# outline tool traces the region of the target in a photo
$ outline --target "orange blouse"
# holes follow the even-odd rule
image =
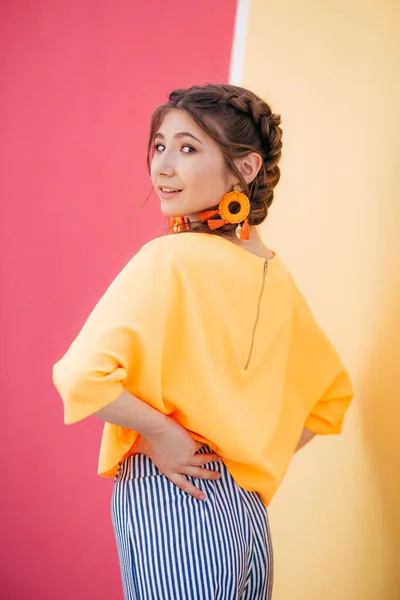
[[[338,434],[353,394],[350,379],[336,351],[313,317],[307,304],[279,256],[267,261],[217,235],[189,232],[155,239],[144,246],[121,271],[95,307],[65,355],[53,367],[53,380],[64,402],[65,424],[76,423],[116,400],[124,388],[158,410],[173,417],[189,431],[194,439],[209,444],[223,459],[234,479],[245,489],[258,492],[267,506],[278,488],[288,467],[304,427],[318,434]],[[110,477],[115,475],[119,461],[134,452],[132,448],[138,433],[106,422],[101,445],[98,474]]]

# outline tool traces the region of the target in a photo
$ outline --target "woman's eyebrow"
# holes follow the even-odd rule
[[[183,137],[190,137],[194,139],[200,143],[203,144],[200,140],[190,133],[188,132],[180,132],[176,134],[175,133],[174,139],[179,139]],[[160,137],[158,138],[165,139],[165,136],[161,133],[157,133],[155,136],[155,138]]]

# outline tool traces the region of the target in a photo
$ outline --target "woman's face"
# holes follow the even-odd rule
[[[155,152],[151,164],[151,177],[153,185],[160,199],[162,213],[166,216],[171,217],[187,215],[191,220],[198,220],[198,213],[217,205],[224,194],[232,189],[234,182],[238,180],[226,167],[222,153],[217,143],[202,130],[184,110],[172,109],[166,115],[154,139]],[[177,192],[168,192],[168,189],[181,190]]]

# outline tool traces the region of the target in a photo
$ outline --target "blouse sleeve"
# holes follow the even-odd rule
[[[322,397],[315,405],[305,421],[304,427],[317,434],[337,434],[341,433],[344,417],[347,410],[353,397],[353,393],[350,381],[346,371],[341,371],[336,377],[326,392]]]
[[[317,434],[340,434],[346,412],[354,395],[352,384],[348,373],[337,351],[325,333],[317,323],[306,301],[296,287],[294,297],[294,309],[292,327],[293,357],[291,361],[291,383],[294,389],[300,390],[299,395],[306,414],[304,427]]]
[[[157,368],[158,339],[160,340],[167,315],[173,285],[170,276],[170,271],[159,253],[154,253],[154,246],[150,243],[141,250],[122,270],[101,298],[89,316],[81,330],[65,354],[53,367],[53,381],[64,403],[64,423],[69,424],[77,422],[93,414],[116,400],[128,382],[132,384],[139,374],[142,349],[153,350],[154,369]]]

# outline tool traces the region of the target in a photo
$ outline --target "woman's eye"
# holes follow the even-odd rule
[[[191,153],[197,151],[191,146],[186,144],[182,146],[182,149],[187,148],[188,150],[189,151],[184,151],[184,153]],[[164,151],[159,149],[161,146],[164,150],[165,148],[165,146],[163,144],[157,143],[155,144],[154,145],[154,149],[156,152],[160,152]]]
[[[187,153],[195,152],[195,148],[191,147],[193,146],[188,145],[185,145],[181,147],[184,148],[188,148],[189,150],[189,152],[184,152]]]

